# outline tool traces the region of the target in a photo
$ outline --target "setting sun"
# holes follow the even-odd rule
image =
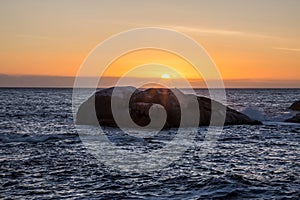
[[[170,79],[171,78],[169,74],[163,74],[161,77],[161,78],[166,79]]]

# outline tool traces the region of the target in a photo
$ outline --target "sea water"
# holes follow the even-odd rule
[[[200,148],[192,146],[177,160],[161,170],[147,173],[129,173],[112,169],[97,160],[87,149],[80,139],[74,125],[72,110],[72,89],[1,89],[0,111],[0,199],[46,199],[50,198],[65,199],[203,199],[241,199],[245,198],[260,199],[300,199],[300,125],[282,122],[286,119],[295,114],[287,109],[293,102],[300,99],[300,89],[227,89],[227,105],[248,115],[253,118],[263,121],[264,125],[258,126],[225,126],[214,148],[203,157],[196,156]],[[122,134],[117,128],[105,128],[105,132],[109,138],[115,145],[142,148],[147,147],[154,150],[163,147],[169,135],[175,135],[177,130],[165,130],[159,137],[151,138],[136,138],[131,135]],[[195,144],[203,142],[203,135],[202,130],[206,127],[201,127],[195,140]],[[208,97],[208,91],[199,89],[195,93]]]

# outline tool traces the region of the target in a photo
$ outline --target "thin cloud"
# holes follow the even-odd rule
[[[244,32],[236,31],[225,30],[213,29],[196,28],[181,26],[172,26],[168,27],[170,28],[185,32],[200,33],[218,34],[223,35],[242,35],[243,33]]]
[[[278,47],[273,48],[279,50],[287,51],[300,52],[300,49],[294,48],[288,48]]]
[[[264,39],[271,39],[282,40],[286,38],[283,38],[279,37],[263,34],[259,33],[255,33],[239,31],[230,30],[218,29],[201,28],[197,28],[182,26],[166,26],[169,28],[184,32],[196,33],[201,34],[201,33],[208,34],[220,35],[231,36],[250,37]]]

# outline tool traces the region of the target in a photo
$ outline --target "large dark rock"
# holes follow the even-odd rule
[[[284,121],[287,122],[296,123],[300,123],[300,113],[298,113],[298,114],[291,118]]]
[[[149,110],[151,107],[155,107],[155,105],[160,105],[165,108],[167,116],[164,128],[179,127],[181,120],[181,112],[180,103],[184,106],[183,108],[186,113],[193,113],[191,103],[195,99],[198,101],[200,114],[199,126],[206,126],[210,124],[212,113],[214,113],[215,119],[222,119],[225,114],[226,109],[225,125],[240,125],[244,124],[253,125],[260,125],[261,122],[254,120],[243,114],[225,106],[222,104],[205,97],[196,96],[189,94],[183,94],[180,90],[174,89],[156,89],[152,88],[144,90],[140,90],[133,87],[123,87],[117,88],[114,100],[116,103],[118,112],[123,113],[130,113],[131,118],[138,126],[145,126],[150,123]],[[97,125],[99,124],[105,126],[117,127],[111,108],[111,101],[114,88],[109,88],[98,91],[80,106],[77,115],[77,124],[93,125]],[[221,120],[219,124],[217,120],[213,125],[223,125]],[[212,103],[214,110],[212,111]],[[129,102],[129,107],[126,102]]]
[[[300,101],[297,101],[293,103],[289,108],[290,109],[296,111],[300,111]]]

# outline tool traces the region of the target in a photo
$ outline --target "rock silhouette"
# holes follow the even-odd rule
[[[180,126],[181,120],[181,106],[183,106],[184,112],[193,113],[191,102],[195,99],[197,100],[200,113],[200,118],[198,126],[210,126],[212,113],[217,120],[212,125],[223,125],[221,118],[222,119],[226,113],[224,125],[259,125],[262,123],[252,119],[245,115],[209,98],[197,96],[190,94],[185,94],[177,89],[153,88],[142,90],[137,89],[133,87],[114,87],[98,91],[82,104],[80,106],[77,113],[76,123],[83,125],[97,125],[113,127],[118,127],[117,123],[115,122],[111,106],[112,102],[112,95],[114,95],[114,103],[117,107],[118,116],[122,117],[123,112],[126,119],[126,113],[129,113],[133,122],[140,126],[145,126],[150,123],[149,110],[154,109],[154,119],[156,115],[160,115],[160,107],[163,106],[166,113],[166,121],[163,128],[176,128]],[[125,126],[131,123],[125,123],[121,126]],[[214,109],[212,111],[212,103]],[[221,122],[217,122],[219,118]]]
[[[297,101],[293,103],[289,108],[290,109],[296,111],[300,111],[300,101]]]
[[[284,121],[287,122],[296,123],[300,123],[300,113],[298,114],[297,114],[293,117],[286,120]]]
[[[285,120],[285,122],[296,123],[300,123],[300,113],[297,114],[291,118]],[[296,111],[300,111],[300,101],[297,101],[293,103],[289,108],[291,110]]]

